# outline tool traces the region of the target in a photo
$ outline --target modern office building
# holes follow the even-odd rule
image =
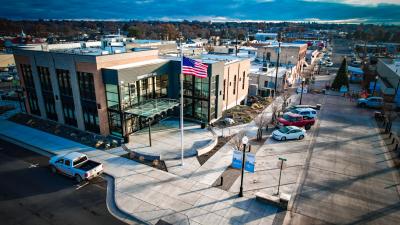
[[[80,43],[39,46],[31,49],[15,49],[14,54],[17,68],[21,78],[26,108],[28,113],[81,129],[104,135],[112,135],[122,137],[145,127],[161,118],[168,116],[177,116],[179,111],[180,84],[179,80],[180,68],[180,58],[161,58],[156,49],[139,49],[135,51],[120,49],[116,51],[111,48],[105,49],[104,46],[115,46],[103,42],[99,45],[94,43]],[[248,91],[248,80],[250,65],[250,59],[204,55],[199,60],[208,64],[208,78],[202,79],[191,76],[184,76],[184,109],[185,117],[204,123],[210,123],[221,117],[224,110],[244,102]]]

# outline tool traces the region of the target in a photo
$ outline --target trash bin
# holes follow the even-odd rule
[[[201,124],[201,129],[205,129],[206,125],[203,121]]]

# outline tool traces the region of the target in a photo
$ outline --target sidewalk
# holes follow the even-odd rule
[[[114,195],[117,207],[122,211],[146,223],[155,224],[161,219],[166,222],[173,224],[258,224],[273,224],[277,208],[259,202],[252,198],[239,198],[234,194],[218,189],[191,179],[183,178],[112,154],[89,147],[49,134],[5,120],[0,120],[0,138],[6,138],[41,149],[54,154],[60,154],[72,151],[79,151],[84,152],[91,158],[104,164],[104,171],[115,179],[115,191]],[[209,171],[203,170],[205,176]],[[110,208],[112,203],[106,202]]]

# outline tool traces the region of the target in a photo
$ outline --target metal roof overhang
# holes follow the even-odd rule
[[[144,102],[138,105],[125,109],[124,112],[130,114],[135,115],[140,117],[151,118],[157,115],[161,115],[163,113],[173,109],[174,108],[180,105],[179,101],[175,99],[172,99],[162,98],[160,99],[151,99]]]

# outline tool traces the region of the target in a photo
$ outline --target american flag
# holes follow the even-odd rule
[[[208,65],[186,57],[183,57],[183,60],[182,73],[186,75],[192,75],[201,78],[206,78],[207,76],[207,71]]]

